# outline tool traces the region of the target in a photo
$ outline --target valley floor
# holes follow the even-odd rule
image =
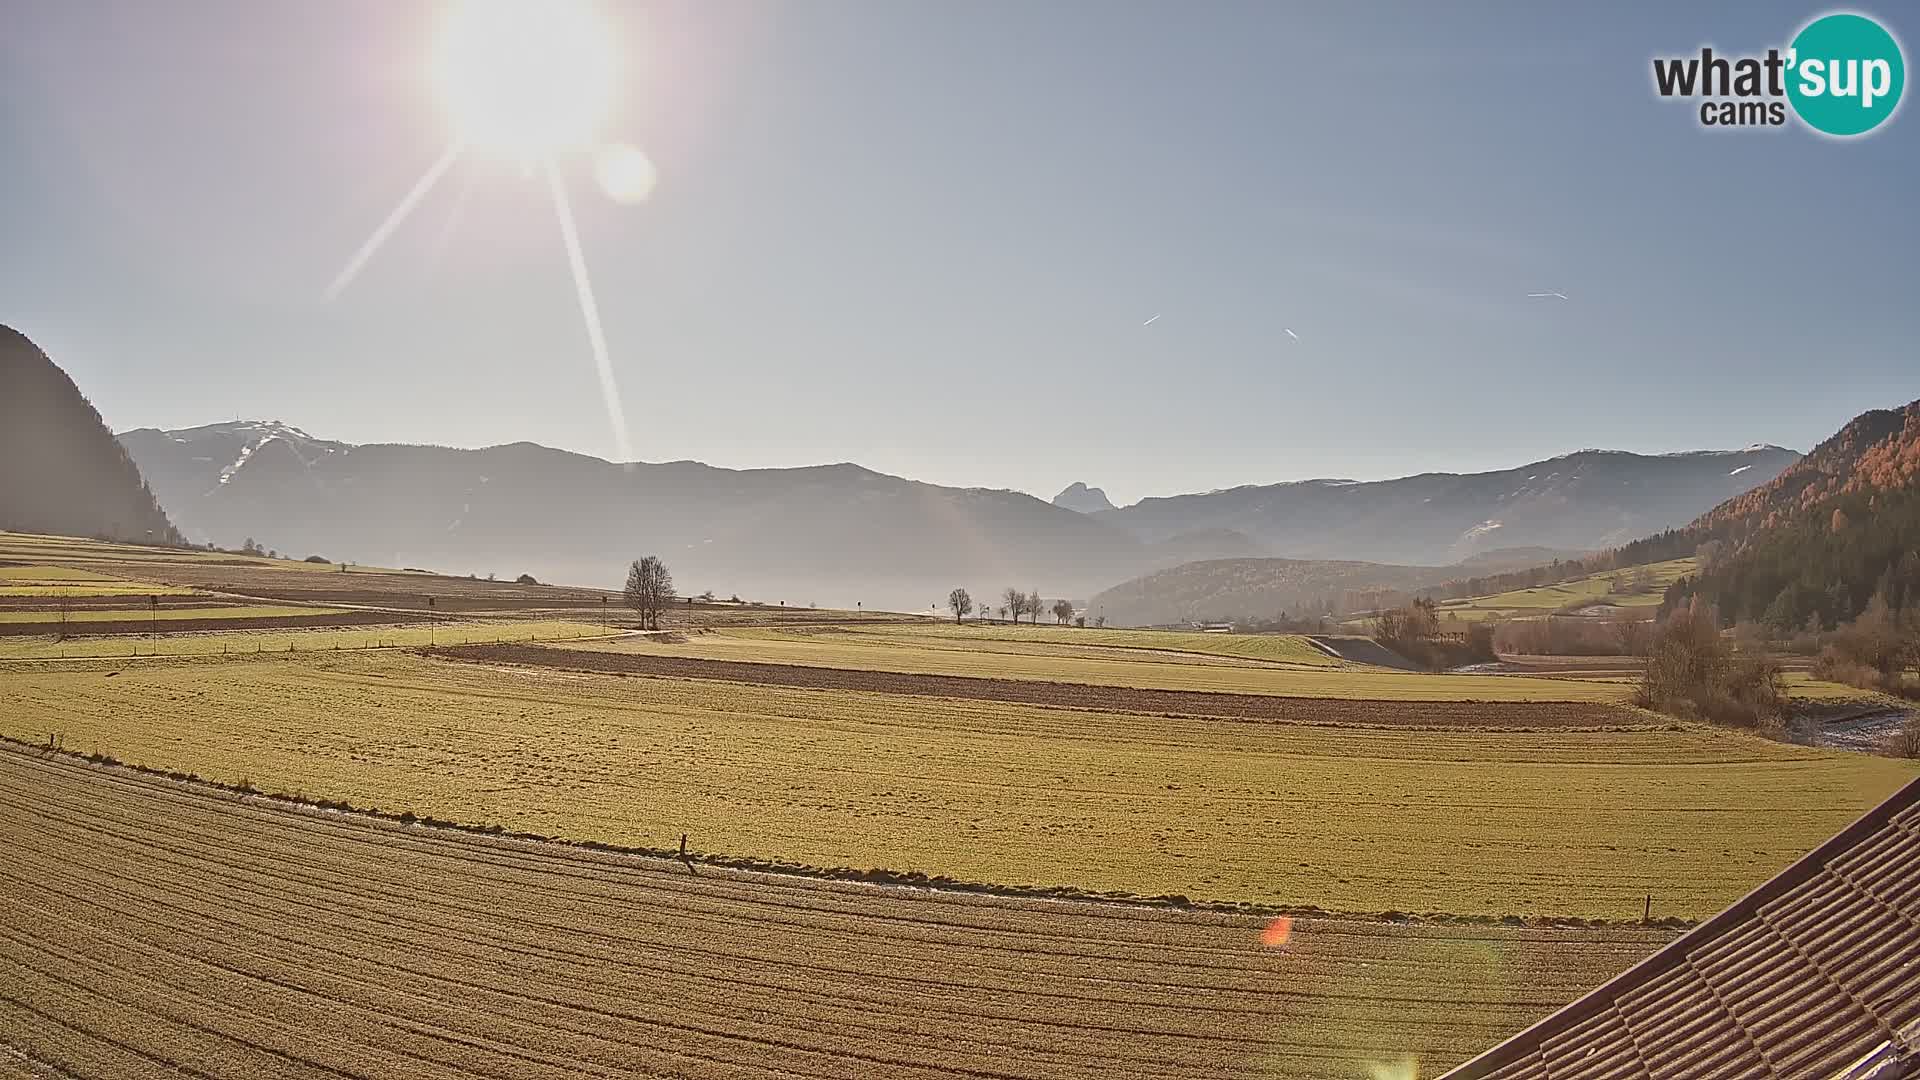
[[[178,1070],[197,1077],[822,1077],[1298,1077],[1363,1074],[1368,1063],[1414,1060],[1441,1069],[1492,1043],[1657,948],[1671,932],[1625,928],[1573,930],[1300,918],[1285,947],[1263,946],[1256,916],[958,894],[766,875],[460,833],[309,810],[32,751],[0,750],[0,890],[16,902],[0,905],[0,1049],[0,1076],[146,1077]]]

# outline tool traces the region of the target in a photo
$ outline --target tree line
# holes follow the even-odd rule
[[[1017,624],[1021,616],[1027,615],[1035,625],[1041,613],[1052,613],[1058,625],[1064,625],[1075,618],[1075,609],[1071,601],[1061,597],[1048,606],[1037,589],[1027,592],[1008,586],[1003,592],[998,610],[1001,620],[1010,618]],[[964,588],[955,588],[949,594],[947,605],[958,623],[976,610],[975,602],[969,591]],[[992,614],[991,608],[983,606],[978,609],[984,619]]]

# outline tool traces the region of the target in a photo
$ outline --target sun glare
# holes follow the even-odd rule
[[[447,13],[433,59],[433,80],[463,142],[529,160],[556,152],[585,149],[593,144],[612,103],[616,70],[615,51],[606,26],[585,0],[464,0]]]

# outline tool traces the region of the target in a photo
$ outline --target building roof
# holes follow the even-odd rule
[[[1649,1080],[1672,1077],[1889,1079],[1920,1077],[1920,780],[1915,780],[1801,860],[1622,975],[1444,1076],[1440,1080]]]

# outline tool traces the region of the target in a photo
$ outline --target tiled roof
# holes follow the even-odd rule
[[[1920,1077],[1920,780],[1916,780],[1791,867],[1632,969],[1489,1051],[1445,1074],[1440,1080],[1661,1080],[1685,1077],[1887,1079]]]

